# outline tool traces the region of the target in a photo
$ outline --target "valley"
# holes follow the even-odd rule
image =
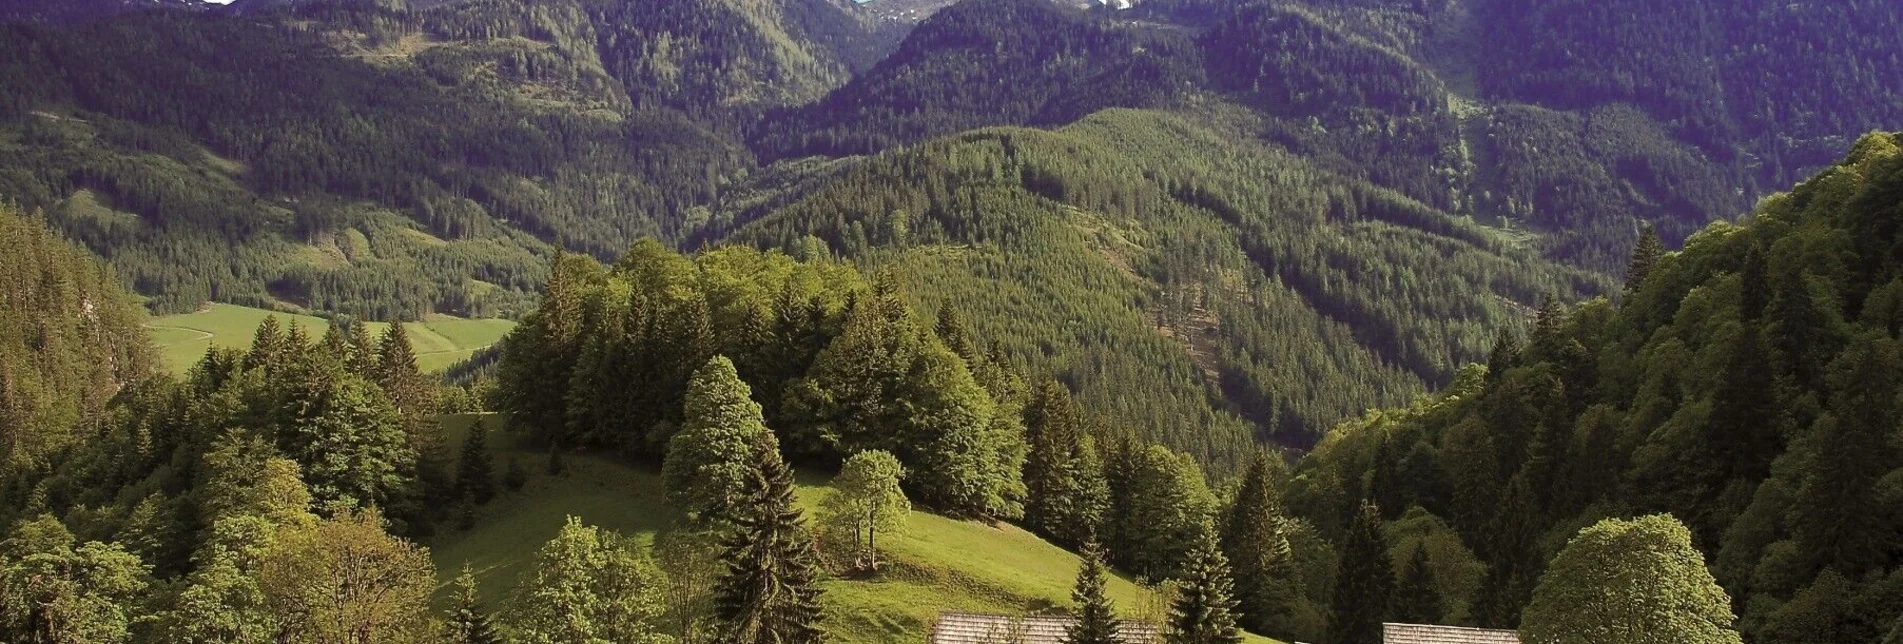
[[[1127,4],[1033,0],[73,0],[0,0],[0,274],[0,641],[497,643],[931,642],[939,618],[1071,620],[1073,644],[1109,644],[1118,618],[1161,629],[1161,644],[1383,644],[1385,624],[1462,627],[1531,644],[1903,644],[1903,182],[1902,5],[1886,0],[1683,0],[1148,0]]]

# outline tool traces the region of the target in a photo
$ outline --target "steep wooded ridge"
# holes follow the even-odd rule
[[[1667,511],[1684,521],[1731,598],[1747,642],[1877,642],[1903,611],[1903,430],[1898,429],[1903,317],[1903,148],[1894,134],[1865,137],[1846,159],[1789,192],[1767,199],[1745,224],[1718,223],[1694,235],[1679,253],[1638,255],[1631,284],[1619,305],[1603,299],[1543,311],[1525,341],[1507,340],[1451,389],[1407,408],[1377,413],[1333,431],[1294,471],[1287,490],[1289,508],[1335,535],[1349,519],[1345,499],[1367,498],[1404,523],[1449,525],[1488,570],[1471,595],[1472,621],[1513,627],[1548,562],[1576,531],[1603,518]]]
[[[923,310],[956,305],[1018,364],[1064,377],[1102,413],[1217,463],[1238,463],[1248,435],[1303,446],[1331,422],[1444,385],[1547,293],[1564,300],[1605,290],[1593,273],[1617,276],[1640,221],[1654,222],[1668,243],[1746,209],[1758,195],[1828,161],[1858,133],[1896,121],[1895,3],[1853,1],[1807,11],[1788,4],[1681,2],[1659,14],[1564,0],[1228,2],[1153,0],[1127,12],[1084,12],[1041,0],[970,0],[941,10],[913,28],[833,0],[258,1],[202,11],[139,10],[95,21],[67,20],[6,26],[0,69],[0,192],[106,258],[157,312],[188,311],[208,301],[382,319],[442,314],[522,316],[545,280],[555,245],[608,260],[642,237],[683,249],[732,243],[791,249],[812,237],[865,268],[890,268]],[[1683,39],[1657,33],[1660,24],[1690,24]],[[1034,126],[1058,133],[979,131],[995,126]]]
[[[10,207],[0,206],[0,241],[8,251],[0,256],[0,470],[12,471],[67,448],[99,422],[109,400],[125,386],[151,375],[154,362],[136,302],[126,295],[110,269],[47,229],[44,222],[24,217]]]

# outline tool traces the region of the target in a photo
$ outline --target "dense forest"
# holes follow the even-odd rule
[[[1298,461],[1256,449],[1228,476],[1089,406],[1049,371],[1021,364],[952,306],[924,316],[894,270],[866,277],[809,237],[806,255],[732,247],[687,257],[649,241],[607,267],[584,255],[559,255],[544,296],[473,391],[424,376],[400,324],[379,338],[344,320],[317,337],[267,321],[246,350],[212,350],[183,378],[145,373],[136,310],[102,265],[35,222],[5,211],[0,221],[38,269],[7,287],[9,329],[45,350],[7,356],[6,427],[12,451],[0,484],[0,635],[23,641],[329,641],[347,631],[378,641],[826,641],[829,610],[821,583],[836,576],[879,579],[877,535],[912,506],[971,520],[1015,523],[1083,555],[1075,601],[1078,634],[1115,629],[1119,613],[1101,589],[1111,568],[1168,588],[1167,642],[1237,642],[1241,631],[1342,644],[1375,643],[1382,620],[1516,628],[1529,643],[1581,644],[1580,624],[1616,623],[1679,643],[1877,642],[1903,631],[1899,501],[1899,332],[1903,322],[1903,234],[1896,209],[1903,185],[1903,146],[1896,135],[1868,135],[1846,159],[1736,223],[1715,223],[1672,253],[1649,231],[1633,254],[1622,292],[1569,305],[1549,298],[1524,332],[1503,331],[1488,356],[1416,403],[1339,425]],[[467,571],[441,605],[426,544],[484,520],[475,508],[523,488],[519,461],[498,474],[488,437],[501,429],[548,450],[547,472],[562,472],[566,453],[599,452],[658,467],[675,528],[653,547],[572,519],[538,551],[499,604],[485,603]],[[840,474],[816,512],[794,500],[793,468]],[[507,421],[477,423],[452,447],[443,414],[489,408]]]
[[[532,310],[557,248],[609,262],[642,238],[682,251],[731,243],[785,249],[811,235],[865,272],[890,271],[922,311],[952,302],[1015,362],[1059,374],[1090,406],[1227,472],[1244,462],[1249,437],[1305,447],[1330,423],[1443,386],[1546,295],[1568,300],[1604,291],[1645,222],[1669,245],[1834,157],[1857,133],[1893,120],[1882,70],[1893,56],[1875,37],[1899,19],[1886,3],[1829,9],[1801,20],[1779,6],[1729,14],[1694,2],[1677,9],[1699,38],[1655,39],[1626,12],[1554,2],[1147,2],[1130,11],[1081,11],[1040,0],[970,0],[910,23],[881,11],[820,0],[698,1],[654,5],[603,0],[412,2],[245,2],[226,8],[91,11],[8,24],[0,65],[0,195],[101,255],[155,313],[188,312],[212,301],[323,315],[413,319],[435,314],[518,318]],[[959,134],[997,125],[1063,130],[1066,160],[1025,163],[1011,146],[1052,144],[1025,133],[995,153]],[[1755,52],[1787,49],[1800,23],[1804,56],[1834,59],[1801,104],[1778,89],[1783,67]],[[957,146],[1005,182],[988,191],[951,168],[912,167]],[[1181,135],[1198,141],[1188,174],[1157,152],[1181,147]],[[1601,65],[1568,53],[1591,48],[1619,51]],[[1482,39],[1521,55],[1480,56]],[[1048,211],[1074,221],[1054,229]]]
[[[967,0],[924,16],[822,0],[249,0],[218,8],[191,1],[0,6],[0,268],[0,641],[819,642],[857,599],[825,596],[840,579],[882,584],[920,571],[880,565],[912,507],[972,525],[1014,526],[1082,557],[1073,603],[1033,608],[1079,615],[1078,641],[1104,641],[1131,606],[1111,606],[1109,579],[1146,583],[1170,642],[1238,642],[1242,631],[1295,641],[1374,644],[1382,620],[1510,628],[1537,644],[1588,644],[1590,624],[1629,624],[1654,641],[1773,644],[1903,643],[1903,142],[1888,133],[1901,119],[1897,2],[1475,0],[1150,0],[1126,11],[1025,0]],[[492,521],[491,502],[546,493],[583,457],[655,479],[666,527],[650,540],[571,519],[509,579],[473,569],[443,594],[429,550]],[[193,311],[212,301],[327,316],[321,333],[268,320],[245,348],[213,349],[183,374],[156,373],[144,315]],[[423,374],[402,324],[377,337],[363,320],[414,320],[437,314],[520,319],[510,338],[440,378]]]

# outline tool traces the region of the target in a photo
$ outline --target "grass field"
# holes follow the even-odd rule
[[[937,613],[950,610],[1026,615],[1070,606],[1069,594],[1079,562],[1074,555],[1016,527],[954,520],[914,511],[907,531],[886,541],[889,567],[874,579],[835,579],[825,582],[828,630],[839,643],[924,643]],[[467,564],[475,571],[488,605],[495,606],[507,593],[536,551],[573,514],[585,522],[650,541],[672,513],[662,499],[658,471],[595,455],[565,455],[566,473],[558,477],[545,475],[546,453],[512,445],[510,436],[492,434],[499,473],[513,457],[531,474],[522,492],[504,494],[482,509],[474,530],[440,536],[431,551],[445,585]],[[1124,579],[1113,579],[1108,590],[1120,609],[1133,614],[1142,607],[1156,608],[1152,593]],[[798,495],[810,510],[826,492],[822,476],[803,475]],[[460,416],[447,425],[453,438],[461,435],[474,419]],[[1273,640],[1249,637],[1251,644],[1273,644]]]
[[[224,304],[213,304],[199,312],[153,318],[147,325],[153,342],[158,348],[167,368],[177,374],[186,370],[201,358],[210,346],[247,348],[257,326],[268,316],[276,315],[282,324],[298,324],[313,338],[322,337],[329,321],[316,317],[272,312],[267,310]],[[404,324],[418,356],[419,366],[426,371],[441,370],[498,341],[514,327],[515,323],[507,320],[440,317],[423,322],[413,322]],[[383,323],[370,323],[372,333],[380,335],[388,325]]]

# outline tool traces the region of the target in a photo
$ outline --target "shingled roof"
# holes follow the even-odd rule
[[[1074,620],[1067,617],[1021,617],[968,613],[948,612],[940,615],[929,640],[931,644],[1061,644]],[[1121,626],[1118,639],[1127,644],[1155,644],[1161,641],[1159,629],[1154,624],[1126,621]]]
[[[1516,632],[1509,630],[1498,630],[1445,626],[1386,623],[1384,627],[1384,644],[1521,644]]]

